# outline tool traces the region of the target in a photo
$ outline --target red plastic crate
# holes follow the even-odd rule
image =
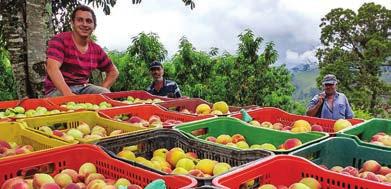
[[[259,108],[247,111],[248,114],[254,119],[260,122],[261,123],[265,121],[267,121],[273,123],[279,122],[283,124],[285,126],[291,126],[295,121],[300,119],[308,121],[311,125],[317,124],[318,125],[322,126],[324,132],[330,133],[333,137],[335,134],[333,127],[336,120],[326,119],[301,115],[292,114],[277,108],[271,107],[265,107],[263,108]],[[353,124],[351,125],[355,125],[359,123],[364,122],[364,120],[358,119],[347,119]],[[235,118],[242,119],[242,117],[241,113],[237,113],[232,115],[230,116]]]
[[[101,116],[106,118],[113,119],[117,115],[124,114],[128,114],[133,116],[137,116],[143,119],[148,121],[148,120],[152,115],[156,115],[160,117],[163,122],[167,120],[176,120],[184,122],[196,121],[198,120],[210,118],[214,117],[216,116],[210,115],[204,115],[200,116],[185,114],[177,112],[168,111],[163,109],[159,106],[151,104],[140,104],[142,105],[131,106],[117,107],[109,109],[104,110],[100,110],[98,111]],[[171,125],[163,128],[170,128],[176,125]]]
[[[142,169],[114,159],[109,156],[97,146],[85,144],[78,145],[71,145],[67,147],[62,147],[35,154],[29,157],[15,158],[11,160],[5,160],[0,163],[0,186],[8,179],[18,176],[24,176],[29,177],[39,170],[48,170],[45,172],[52,175],[52,176],[68,168],[78,170],[83,163],[90,162],[94,164],[97,168],[97,172],[103,174],[105,177],[114,179],[123,178],[127,178],[131,183],[140,185],[140,186],[144,187],[154,180],[159,179],[165,180],[167,186],[172,189],[175,188],[190,188],[196,186],[196,180],[187,176],[171,175],[165,175],[165,176]]]
[[[196,107],[201,104],[208,104],[212,109],[213,104],[204,100],[200,98],[191,98],[189,99],[178,99],[173,101],[163,102],[158,105],[160,105],[169,110],[182,111],[180,110],[186,109],[190,111],[190,112],[194,112],[196,111]],[[240,107],[234,106],[229,106],[229,111],[232,113],[237,112],[242,109],[246,109],[247,110],[259,107],[255,105],[253,105],[251,106]]]
[[[159,99],[163,101],[171,101],[176,99],[174,98],[170,98],[161,96],[153,95],[145,91],[139,90],[133,90],[129,91],[124,91],[107,93],[101,94],[104,96],[112,100],[118,100],[125,99],[129,96],[131,96],[135,98],[138,98],[143,100],[148,99]]]
[[[27,99],[8,101],[4,101],[0,102],[0,109],[15,108],[13,107],[19,106],[23,107],[26,111],[30,109],[35,109],[40,106],[45,108],[50,111],[50,110],[54,110],[67,111],[67,109],[51,103],[46,99],[31,99],[25,98]],[[10,120],[14,120],[14,118],[10,118],[12,119],[7,119]]]
[[[87,103],[98,104],[104,101],[110,103],[113,107],[116,106],[124,106],[128,105],[128,104],[120,102],[106,98],[103,95],[99,94],[85,94],[81,95],[69,96],[51,97],[47,98],[49,102],[55,105],[60,106],[63,104],[65,104],[68,102],[83,103]]]
[[[311,177],[319,181],[324,189],[390,189],[391,185],[381,184],[381,183],[341,174],[320,168],[313,163],[303,158],[295,156],[285,155],[280,155],[271,157],[234,171],[218,177],[212,181],[213,185],[223,188],[238,189],[244,187],[247,181],[255,180],[255,188],[263,184],[284,185],[289,187],[292,183],[299,182],[302,178]]]

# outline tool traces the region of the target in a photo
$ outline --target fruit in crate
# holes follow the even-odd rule
[[[38,107],[34,109],[30,109],[24,110],[26,109],[20,106],[17,106],[13,108],[8,108],[3,111],[0,111],[0,119],[9,118],[22,118],[38,116],[42,115],[57,114],[62,112],[58,110],[48,110],[44,107],[38,106]]]
[[[223,101],[219,101],[219,102],[214,103],[212,107],[212,110],[215,111],[219,111],[223,114],[227,114],[229,112],[229,108],[227,103]]]
[[[320,189],[322,188],[320,183],[316,179],[309,177],[304,177],[299,181],[288,186],[283,185],[265,184],[261,185],[258,189],[296,189]]]
[[[66,141],[72,143],[77,143],[79,139],[80,140],[97,140],[103,138],[103,137],[120,135],[121,134],[125,132],[121,130],[114,130],[109,133],[105,128],[98,125],[92,126],[91,126],[84,122],[80,121],[79,120],[79,125],[75,128],[65,129],[53,130],[48,126],[42,126],[37,129],[42,132],[43,132],[48,135],[54,135],[61,138]]]
[[[8,156],[23,154],[26,154],[34,151],[33,147],[30,145],[19,145],[14,142],[9,142],[2,140],[0,140],[0,158]]]
[[[335,132],[337,132],[344,129],[352,126],[352,125],[348,120],[342,119],[338,119],[334,124],[333,128]]]
[[[24,178],[19,176],[19,177],[10,178],[3,183],[1,187],[3,189],[62,189],[112,189],[122,188],[133,189],[141,189],[142,187],[131,182],[125,178],[107,178],[103,175],[96,172],[97,168],[93,163],[87,162],[80,166],[79,170],[67,169],[64,170],[59,173],[52,176],[48,174],[42,173],[37,173],[32,175],[32,179]]]
[[[68,102],[65,104],[63,104],[60,106],[68,109],[71,110],[97,110],[111,108],[112,106],[111,104],[105,101],[100,102],[99,104],[87,103],[78,103],[74,102],[70,101],[72,102]]]
[[[187,174],[192,175],[198,177],[209,177],[213,175],[219,175],[224,173],[230,170],[231,166],[228,164],[223,162],[219,162],[209,159],[200,159],[195,152],[186,152],[182,149],[178,147],[167,150],[166,148],[162,148],[154,150],[152,158],[149,160],[144,157],[139,156],[134,158],[134,154],[130,155],[126,151],[126,147],[116,155],[122,158],[136,162],[157,170],[173,174]]]
[[[344,167],[339,166],[335,166],[329,170],[342,174],[344,174],[369,180],[377,182],[382,182],[391,184],[391,168],[390,168],[386,166],[381,166],[377,161],[373,160],[366,160],[362,165],[360,169],[360,167],[358,168],[350,166]]]
[[[157,98],[153,99],[143,99],[135,98],[131,96],[129,96],[124,100],[121,101],[128,104],[144,103],[156,103],[165,102],[162,100]]]
[[[380,132],[372,136],[370,143],[377,145],[389,147],[391,147],[391,135],[387,134],[383,132]]]
[[[283,125],[282,123],[278,122],[273,123],[268,121],[264,121],[260,123],[261,122],[257,120],[253,120],[248,123],[253,126],[266,128],[276,130],[286,131],[288,132],[299,133],[308,132],[312,131],[323,132],[323,127],[319,125],[315,124],[311,125],[308,121],[304,120],[297,120],[290,125]]]
[[[209,105],[205,104],[201,104],[197,106],[196,109],[196,114],[206,115],[211,113],[211,109]]]
[[[240,134],[234,134],[232,137],[228,135],[224,134],[217,136],[217,139],[213,136],[207,136],[205,140],[216,143],[221,144],[239,149],[245,150],[248,149],[256,149],[273,150],[289,150],[298,146],[302,145],[302,143],[299,139],[295,138],[291,138],[286,140],[283,144],[280,144],[278,149],[276,147],[276,146],[270,143],[256,144],[248,144],[244,136]]]
[[[155,115],[150,116],[147,121],[141,118],[138,116],[133,116],[129,114],[120,114],[115,116],[114,115],[114,119],[118,121],[125,121],[135,125],[135,126],[146,127],[160,128],[165,127],[171,127],[178,124],[182,123],[182,121],[169,119],[163,121],[159,116]]]

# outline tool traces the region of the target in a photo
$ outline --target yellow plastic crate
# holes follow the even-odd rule
[[[18,144],[19,145],[30,145],[33,147],[34,151],[30,153],[15,155],[3,157],[1,158],[0,156],[0,161],[4,159],[9,158],[17,157],[31,154],[39,151],[46,150],[56,147],[67,145],[69,145],[68,143],[54,139],[43,136],[40,134],[31,131],[24,128],[23,127],[20,123],[14,122],[0,122],[0,140],[3,140],[9,142],[14,142]]]
[[[120,130],[124,131],[122,134],[114,136],[108,136],[97,140],[95,139],[78,139],[78,143],[94,143],[98,141],[103,139],[110,138],[118,136],[125,134],[148,130],[152,128],[147,128],[133,125],[126,123],[115,121],[108,119],[100,117],[97,112],[85,111],[81,112],[77,112],[65,114],[53,115],[45,116],[41,117],[21,119],[20,122],[28,129],[46,136],[60,140],[67,143],[71,143],[60,137],[54,135],[50,135],[38,130],[40,126],[45,126],[54,127],[59,130],[67,130],[73,128],[77,128],[80,123],[83,122],[87,123],[90,127],[98,125],[104,128],[109,133],[115,130]]]

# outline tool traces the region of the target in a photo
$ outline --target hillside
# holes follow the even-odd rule
[[[319,92],[319,91],[316,85],[316,78],[317,78],[319,74],[319,70],[317,69],[311,69],[313,70],[303,71],[296,71],[292,72],[292,81],[296,89],[293,95],[294,99],[299,100],[309,101],[313,96]]]

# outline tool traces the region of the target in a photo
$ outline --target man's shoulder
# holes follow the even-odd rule
[[[58,39],[67,40],[71,39],[71,32],[62,32],[60,33],[59,33],[55,35],[54,35],[52,39]]]
[[[339,98],[347,98],[345,94],[340,92],[336,92]]]
[[[177,85],[177,83],[175,81],[167,79],[165,79],[165,82],[167,86],[173,85]]]

